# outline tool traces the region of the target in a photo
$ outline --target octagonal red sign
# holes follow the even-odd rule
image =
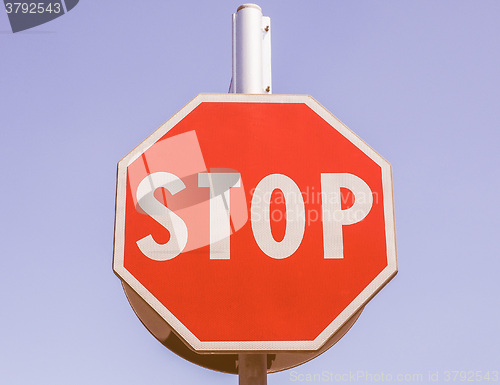
[[[117,275],[149,304],[185,342],[198,351],[282,351],[318,349],[397,273],[391,168],[386,161],[311,97],[298,95],[200,94],[118,163],[114,267]]]

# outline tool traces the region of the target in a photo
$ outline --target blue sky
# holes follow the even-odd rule
[[[6,13],[0,11],[0,136],[1,150],[0,273],[0,376],[5,384],[165,384],[236,384],[237,377],[200,368],[176,356],[154,339],[135,316],[112,269],[116,163],[199,92],[227,92],[231,74],[231,15],[242,2],[161,1],[125,2],[82,1],[69,14],[25,32],[11,34]],[[273,93],[312,95],[393,165],[399,273],[367,306],[357,322],[338,344],[316,359],[295,369],[268,376],[268,384],[289,384],[311,375],[325,372],[406,375],[437,373],[438,382],[446,382],[446,371],[499,371],[500,339],[499,281],[500,263],[498,241],[500,211],[496,199],[499,191],[500,51],[500,2],[492,0],[347,1],[262,1],[258,3],[272,21]]]

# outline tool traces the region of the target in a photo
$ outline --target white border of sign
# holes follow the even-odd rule
[[[142,142],[118,163],[115,228],[114,255],[113,267],[116,274],[144,299],[170,326],[173,330],[195,350],[199,352],[290,351],[312,351],[320,349],[329,339],[385,285],[397,274],[397,261],[391,165],[312,97],[307,95],[276,95],[222,94],[199,94],[177,113]],[[201,341],[133,276],[124,266],[125,210],[126,205],[127,167],[162,137],[200,104],[206,102],[259,103],[304,103],[381,167],[384,202],[384,208],[387,254],[387,267],[341,312],[339,316],[328,325],[314,340],[302,341],[221,341],[209,342]]]

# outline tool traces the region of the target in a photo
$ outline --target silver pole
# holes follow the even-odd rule
[[[239,385],[267,385],[267,354],[238,354],[238,361]]]
[[[270,17],[263,17],[261,8],[254,4],[242,4],[233,16],[232,78],[229,93],[270,94],[272,90],[271,75]],[[239,385],[267,385],[267,354],[242,353],[238,355],[238,367]]]
[[[262,16],[262,10],[258,5],[252,4],[242,4],[233,15],[233,40],[232,63],[232,77],[230,93],[265,94],[270,94],[272,91],[271,76],[271,54],[270,31],[270,18]]]

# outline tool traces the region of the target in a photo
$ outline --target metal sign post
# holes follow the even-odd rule
[[[252,4],[244,4],[237,9],[237,13],[233,14],[232,65],[232,78],[229,93],[258,94],[272,94],[271,69],[271,43],[270,18],[262,16],[262,10],[258,5]]]
[[[267,385],[267,354],[238,354],[238,367],[239,385]]]
[[[262,94],[272,94],[271,72],[270,17],[263,17],[261,8],[255,4],[242,4],[233,15],[232,64],[232,77],[229,93]],[[238,367],[239,385],[267,385],[267,354],[251,354],[239,353],[238,358]]]

